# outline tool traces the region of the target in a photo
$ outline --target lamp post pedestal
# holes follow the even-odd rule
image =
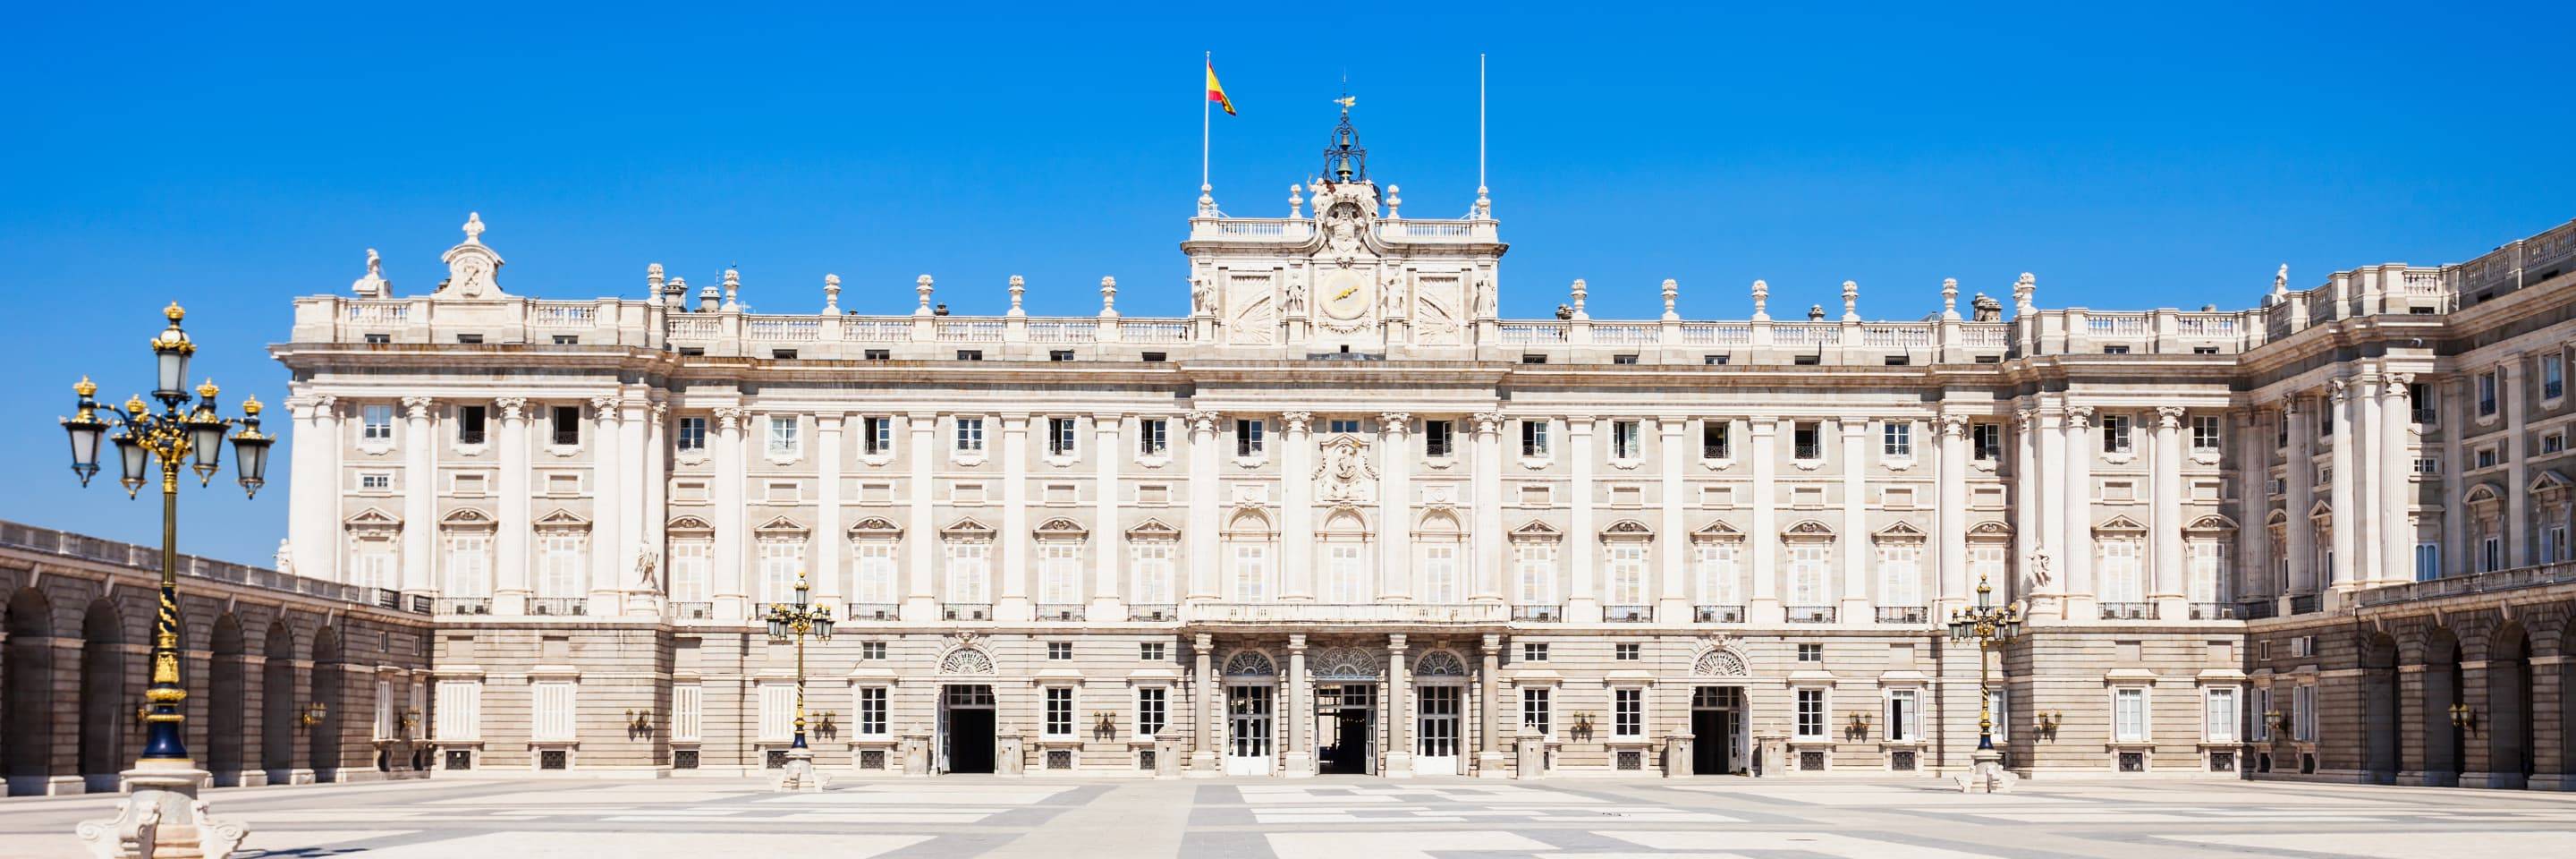
[[[789,750],[786,755],[786,761],[774,789],[780,792],[819,792],[823,790],[826,779],[814,766],[811,748],[797,747]]]
[[[1989,793],[2009,793],[2019,778],[2002,765],[2002,751],[1990,748],[1980,748],[1971,753],[1972,765],[1969,771],[1957,777],[1957,782],[1962,793],[1973,792],[1981,786]]]
[[[227,859],[248,834],[245,825],[213,819],[206,803],[196,797],[199,787],[210,775],[185,759],[144,759],[122,775],[129,792],[114,818],[80,823],[75,832],[95,859],[141,859],[182,856]]]

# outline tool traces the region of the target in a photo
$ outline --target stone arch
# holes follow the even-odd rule
[[[313,641],[310,672],[311,704],[320,721],[306,729],[310,751],[310,763],[317,782],[335,781],[340,767],[341,736],[339,727],[346,721],[345,680],[345,650],[340,632],[326,625],[316,633]]]
[[[978,647],[963,644],[953,647],[943,655],[938,665],[938,673],[953,675],[993,675],[998,673],[996,664],[990,655]]]
[[[2452,719],[2453,707],[2466,704],[2459,639],[2447,627],[2430,627],[2424,636],[2421,653],[2423,669],[2418,709],[2424,752],[2423,771],[2426,785],[2455,786],[2462,767],[2462,752],[2465,748],[2466,730]]]
[[[294,715],[300,698],[295,667],[295,633],[282,617],[272,622],[265,636],[262,651],[264,662],[260,691],[262,717],[261,734],[262,765],[271,784],[288,784],[295,766]]]
[[[2523,788],[2536,771],[2531,643],[2527,630],[2519,621],[2507,621],[2486,636],[2485,701],[2479,727],[2487,736],[2487,770],[2498,782],[2489,786]]]
[[[2362,672],[2362,721],[2365,737],[2362,766],[2366,780],[2382,784],[2393,784],[2397,774],[2405,770],[2403,755],[2403,705],[2399,683],[2399,649],[2394,637],[2385,632],[2372,632],[2363,636],[2359,647]]]
[[[1425,652],[1417,660],[1413,668],[1413,675],[1418,678],[1465,678],[1469,673],[1464,659],[1454,652],[1446,649],[1433,649]]]
[[[124,765],[125,731],[133,722],[131,710],[125,706],[127,689],[122,620],[112,600],[101,598],[92,601],[84,613],[78,687],[78,771],[87,780],[89,792],[114,792]]]
[[[0,724],[5,724],[5,773],[13,779],[30,777],[40,782],[49,770],[48,756],[55,747],[53,734],[54,672],[53,622],[51,602],[38,590],[28,586],[13,593],[7,603],[5,652],[0,652],[0,701]]]
[[[1308,660],[1307,669],[1310,678],[1321,681],[1376,681],[1385,676],[1383,661],[1367,648],[1337,645],[1319,648]]]
[[[207,767],[218,786],[236,786],[243,767],[246,671],[246,642],[239,618],[230,612],[217,617],[210,635],[210,659],[208,666],[206,711],[207,715]]]
[[[1711,646],[1701,651],[1694,660],[1692,673],[1696,676],[1723,677],[1745,677],[1750,675],[1749,666],[1742,654],[1725,646]]]
[[[1275,662],[1263,651],[1251,647],[1235,650],[1222,664],[1221,675],[1228,678],[1275,678],[1278,674]]]
[[[1265,539],[1275,534],[1276,530],[1269,516],[1258,507],[1245,507],[1240,509],[1229,518],[1224,528],[1224,532],[1227,536],[1246,539]]]

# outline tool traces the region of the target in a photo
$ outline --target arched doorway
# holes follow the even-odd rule
[[[2519,623],[2509,621],[2490,635],[2486,670],[2485,732],[2488,736],[2488,787],[2524,788],[2535,770],[2532,712],[2532,683],[2529,636]]]
[[[2465,729],[2453,715],[2456,707],[2466,704],[2458,638],[2447,629],[2436,627],[2426,636],[2419,711],[2423,733],[2424,759],[2422,783],[2431,786],[2455,786],[2458,782],[2465,745]]]
[[[340,756],[341,738],[339,729],[344,720],[343,684],[344,680],[342,642],[336,631],[325,626],[315,636],[311,666],[312,710],[320,719],[307,729],[310,746],[310,762],[316,782],[335,781],[341,765]]]
[[[264,664],[260,693],[262,703],[261,758],[269,784],[291,784],[294,767],[294,739],[298,692],[294,668],[294,634],[282,619],[272,623],[265,638],[263,649]]]
[[[5,771],[10,795],[43,793],[49,771],[48,755],[55,748],[52,731],[53,703],[53,632],[50,602],[34,588],[23,588],[12,594],[6,608],[6,652],[0,652],[0,692],[0,725],[5,725]]]
[[[207,752],[206,764],[217,786],[238,786],[241,782],[245,725],[246,643],[237,617],[227,613],[216,620],[211,636],[206,708]]]
[[[2398,773],[2404,770],[2403,741],[2402,693],[2399,687],[2398,650],[2394,637],[2382,632],[2366,636],[2361,645],[2363,723],[2366,739],[2362,764],[2365,780],[2379,784],[2394,784]]]
[[[123,760],[124,733],[134,720],[125,705],[127,699],[121,621],[112,602],[103,598],[93,601],[84,615],[79,688],[78,763],[88,792],[113,792],[118,789]]]

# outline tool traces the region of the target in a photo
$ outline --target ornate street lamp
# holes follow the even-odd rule
[[[145,703],[146,741],[136,766],[123,774],[131,793],[114,819],[81,823],[77,833],[103,855],[143,856],[192,846],[206,856],[226,856],[248,832],[243,826],[209,820],[195,795],[205,772],[196,768],[182,742],[184,692],[179,671],[179,610],[176,597],[178,492],[182,467],[192,467],[204,487],[218,468],[226,435],[231,432],[240,484],[250,496],[263,484],[267,449],[275,440],[258,430],[261,406],[254,397],[244,400],[241,418],[226,419],[217,415],[217,388],[209,379],[191,394],[185,387],[188,365],[197,347],[180,327],[184,312],[175,302],[165,310],[169,325],[149,343],[156,357],[155,412],[138,394],[119,407],[96,402],[97,386],[85,377],[75,385],[76,415],[60,421],[71,440],[74,472],[85,487],[97,472],[102,436],[112,429],[120,467],[120,482],[133,498],[150,479],[153,461],[158,459],[163,515],[160,588]]]
[[[2001,765],[2001,753],[1994,748],[1992,740],[1993,721],[1988,652],[2018,637],[2022,632],[2024,620],[2019,603],[1995,606],[1991,584],[1981,575],[1974,606],[1954,611],[1947,625],[1952,641],[1976,643],[1980,675],[1979,737],[1971,772],[1958,780],[1962,792],[1983,784],[1989,792],[2008,791],[2015,777]]]
[[[806,733],[805,690],[805,642],[809,637],[822,642],[830,639],[834,624],[831,608],[811,604],[809,586],[804,572],[800,569],[794,589],[792,602],[772,604],[764,617],[772,644],[794,644],[796,651],[794,732],[786,763],[776,787],[780,791],[820,791],[823,786],[821,777],[814,770]]]

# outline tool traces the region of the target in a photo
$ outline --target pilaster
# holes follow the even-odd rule
[[[1837,619],[1844,624],[1857,625],[1874,623],[1869,573],[1872,551],[1867,515],[1867,464],[1866,443],[1872,422],[1867,419],[1846,417],[1832,420],[1840,434],[1841,450],[1839,466],[1842,479],[1842,534],[1839,541],[1841,580],[1836,589],[1839,599]]]
[[[507,396],[495,400],[500,413],[498,490],[500,508],[495,536],[497,584],[493,609],[495,614],[510,616],[524,615],[530,592],[528,540],[532,523],[530,515],[529,424],[525,397]],[[729,505],[719,509],[739,509]]]
[[[437,476],[435,465],[437,438],[434,400],[424,396],[407,396],[401,400],[406,416],[404,439],[405,469],[403,479],[404,499],[402,541],[402,569],[397,588],[407,592],[427,592],[440,590],[433,574],[435,569],[436,508]]]
[[[939,454],[936,442],[936,413],[920,412],[907,415],[908,441],[905,452],[909,465],[906,486],[908,523],[906,545],[906,584],[901,616],[907,622],[929,622],[940,616],[936,586],[936,568],[939,558],[938,526],[933,505],[936,489],[933,468]]]
[[[1002,524],[996,539],[999,544],[999,596],[993,614],[997,621],[1027,621],[1034,616],[1029,594],[1030,578],[1028,512],[1028,432],[1030,416],[1024,412],[1000,415],[1002,427]]]
[[[1781,573],[1778,563],[1780,536],[1777,520],[1776,456],[1778,417],[1769,415],[1756,415],[1747,418],[1752,470],[1752,522],[1747,538],[1751,576],[1751,597],[1747,608],[1748,622],[1755,624],[1779,624],[1785,622],[1785,610],[1779,595]]]
[[[1568,505],[1568,531],[1565,542],[1570,584],[1565,607],[1565,620],[1570,623],[1598,623],[1601,618],[1600,586],[1596,575],[1599,538],[1594,520],[1595,505],[1599,503],[1599,494],[1594,482],[1594,433],[1608,422],[1605,418],[1585,419],[1569,415],[1567,422],[1567,450],[1571,471]]]
[[[1281,494],[1280,598],[1292,601],[1310,601],[1314,598],[1313,465],[1314,445],[1311,438],[1312,412],[1293,411],[1282,414],[1282,429],[1278,454],[1282,469]]]
[[[1411,474],[1410,413],[1387,412],[1380,415],[1380,484],[1378,496],[1380,519],[1377,531],[1382,555],[1379,564],[1377,597],[1381,598],[1410,599],[1418,589],[1411,581],[1410,537],[1413,527]]]

